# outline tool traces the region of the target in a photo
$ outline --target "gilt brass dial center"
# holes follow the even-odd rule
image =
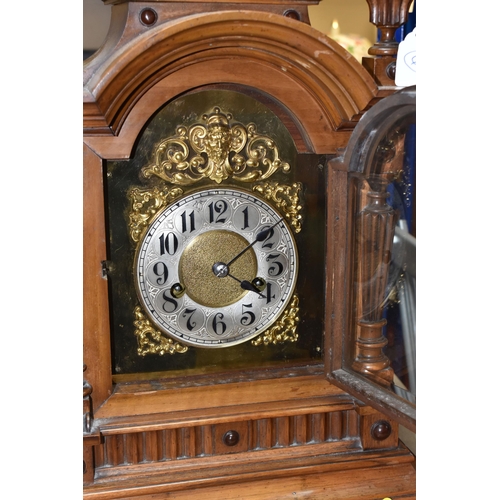
[[[227,306],[236,302],[249,292],[242,289],[237,280],[244,280],[251,281],[257,276],[257,261],[255,251],[251,248],[230,265],[228,272],[218,276],[214,272],[213,268],[215,263],[228,263],[237,255],[249,245],[249,241],[235,232],[223,230],[213,230],[200,234],[186,247],[179,261],[179,276],[188,296],[196,302],[207,307],[217,308]]]

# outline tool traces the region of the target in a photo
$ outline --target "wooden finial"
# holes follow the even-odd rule
[[[367,0],[370,10],[370,22],[376,26],[380,31],[380,40],[373,45],[368,51],[369,55],[380,56],[394,56],[397,54],[398,42],[394,40],[395,33],[398,28],[407,21],[408,13],[411,4],[414,0]]]

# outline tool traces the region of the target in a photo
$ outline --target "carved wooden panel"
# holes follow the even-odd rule
[[[190,458],[304,445],[341,441],[349,448],[359,447],[358,432],[358,413],[354,410],[345,410],[268,418],[219,424],[182,427],[148,431],[105,435],[102,444],[96,447],[96,468],[105,468],[123,465],[130,465],[151,462],[160,462]],[[226,442],[224,438],[229,432],[237,433],[236,443]],[[102,470],[97,474],[103,474]]]

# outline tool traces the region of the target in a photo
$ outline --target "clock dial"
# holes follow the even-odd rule
[[[158,111],[140,136],[131,159],[106,161],[106,182],[109,256],[106,275],[110,289],[113,375],[115,381],[194,374],[321,363],[324,325],[325,237],[325,179],[324,158],[315,154],[298,154],[292,138],[280,118],[270,109],[254,98],[231,90],[209,89],[179,97]],[[188,131],[206,123],[205,118],[216,108],[233,115],[228,125],[240,124],[248,133],[248,149],[230,152],[227,161],[240,173],[218,183],[207,178],[192,180],[201,170],[164,169],[164,162],[175,157],[156,153],[169,138],[175,137],[192,150],[194,146],[179,131],[180,124]],[[278,168],[268,179],[242,180],[242,175],[253,169],[267,173],[268,168],[254,166],[264,158],[262,146],[275,148],[266,156],[282,159],[291,169]],[[139,278],[137,274],[139,250],[148,236],[152,240]],[[158,175],[144,176],[146,168],[150,173],[183,174],[180,185]],[[262,234],[266,241],[258,241],[234,261],[229,262]],[[269,234],[264,232],[269,220],[277,222],[285,217]],[[221,335],[211,334],[214,338],[208,344],[210,328],[215,326]],[[221,264],[216,273],[227,273],[224,279],[214,274],[214,264]],[[262,145],[257,139],[264,136],[273,140]],[[162,228],[155,225],[169,211]],[[199,153],[191,151],[188,162]],[[201,155],[208,164],[209,159],[202,151]],[[242,341],[236,341],[238,328]],[[233,311],[231,317],[221,309]],[[209,259],[202,267],[202,258]],[[210,254],[220,252],[216,259]],[[217,313],[226,314],[223,320]]]
[[[138,246],[135,263],[135,277],[137,293],[142,306],[152,322],[159,330],[187,345],[216,348],[232,346],[247,341],[264,331],[277,320],[289,302],[294,290],[298,272],[297,249],[290,230],[280,214],[273,207],[248,192],[232,189],[207,189],[186,196],[172,204],[156,216]]]

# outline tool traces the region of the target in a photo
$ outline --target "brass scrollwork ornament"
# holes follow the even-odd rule
[[[295,183],[291,186],[278,184],[277,182],[269,182],[253,186],[253,190],[258,192],[266,199],[272,201],[277,208],[282,210],[296,233],[300,232],[302,228],[302,216],[300,213],[302,207],[299,203],[299,194],[302,189],[302,183]]]
[[[184,191],[180,188],[162,189],[155,187],[152,189],[142,190],[138,188],[133,188],[129,193],[129,197],[132,201],[132,209],[129,215],[129,229],[132,240],[137,244],[144,229],[149,226],[151,219],[164,207],[182,195]]]
[[[258,133],[256,125],[252,123],[245,127],[240,123],[232,123],[232,114],[223,112],[216,106],[212,113],[203,115],[205,125],[197,124],[187,127],[182,125],[177,128],[176,135],[168,138],[159,143],[155,150],[154,163],[142,168],[143,175],[148,178],[154,175],[167,182],[177,185],[191,185],[205,179],[209,179],[219,184],[230,177],[243,182],[253,182],[266,179],[279,169],[286,171],[290,170],[290,165],[279,158],[278,148],[272,139]],[[245,155],[240,154],[244,149]]]
[[[296,329],[299,319],[298,315],[299,311],[298,305],[299,301],[298,296],[294,295],[289,307],[284,312],[280,318],[274,326],[267,330],[257,338],[251,341],[252,345],[257,346],[259,345],[280,344],[287,342],[296,342],[298,339],[298,334],[296,333]]]
[[[166,354],[183,353],[187,352],[188,348],[181,344],[164,335],[153,327],[150,322],[144,314],[140,307],[137,306],[134,310],[135,319],[134,324],[136,328],[135,334],[138,341],[138,354],[141,356],[145,356],[148,354],[155,354],[162,355]]]

